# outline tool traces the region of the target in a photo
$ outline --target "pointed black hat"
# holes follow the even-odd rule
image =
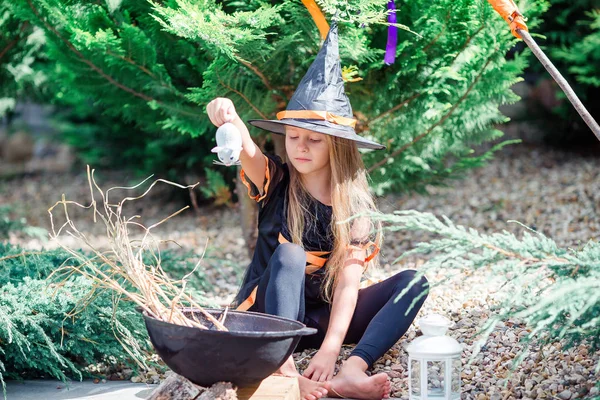
[[[285,126],[293,126],[352,140],[357,142],[358,147],[373,149],[385,149],[383,145],[359,136],[355,131],[354,127],[356,123],[349,100],[345,93],[339,56],[337,23],[333,21],[326,39],[316,58],[301,81],[287,106],[286,110],[277,114],[277,120],[248,120],[250,124],[268,131],[279,134],[285,134]]]

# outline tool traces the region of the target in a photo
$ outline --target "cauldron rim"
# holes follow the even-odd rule
[[[290,322],[298,326],[298,329],[283,331],[226,331],[202,329],[193,327],[189,327],[160,320],[150,316],[139,307],[137,311],[141,312],[144,318],[154,324],[158,324],[168,326],[176,326],[181,329],[188,330],[200,331],[205,335],[223,336],[263,338],[267,337],[274,338],[283,338],[297,336],[311,335],[317,332],[317,329],[308,327],[304,324],[296,320],[257,312],[228,310],[229,313],[241,314],[255,316],[262,319],[278,320],[282,320]],[[206,312],[223,312],[224,309],[203,308]],[[182,312],[198,311],[198,308],[182,308]]]

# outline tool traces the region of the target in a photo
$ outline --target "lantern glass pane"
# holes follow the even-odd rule
[[[427,394],[428,398],[445,398],[445,361],[427,361]]]
[[[461,372],[461,360],[459,359],[453,359],[452,362],[451,375],[452,373],[451,380],[451,388],[452,394],[460,394]]]
[[[417,396],[421,396],[421,383],[420,360],[411,360],[411,377],[410,375],[411,383],[411,394]]]

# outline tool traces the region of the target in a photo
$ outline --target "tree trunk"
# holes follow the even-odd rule
[[[241,166],[237,167],[236,191],[238,198],[240,219],[243,237],[245,241],[250,259],[253,255],[256,244],[258,233],[257,227],[258,213],[258,208],[256,202],[247,195],[247,189],[239,177]]]
[[[285,163],[287,161],[286,157],[285,144],[285,136],[281,135],[274,134],[272,135],[275,149],[275,154],[281,157],[281,158]]]
[[[249,256],[252,257],[254,252],[258,235],[257,224],[258,226],[258,206],[247,194],[247,188],[238,177],[242,166],[238,166],[237,169],[236,192],[238,196],[240,217],[243,237],[245,241]],[[274,143],[275,150],[275,154],[281,157],[284,162],[286,161],[285,142],[285,136],[272,134],[272,139]]]

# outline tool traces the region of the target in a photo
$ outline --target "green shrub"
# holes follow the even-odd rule
[[[198,174],[205,168],[212,169],[215,128],[205,115],[206,104],[216,96],[232,97],[241,118],[274,118],[284,107],[318,51],[322,39],[305,6],[299,2],[274,1],[141,2],[129,0],[92,3],[80,0],[61,0],[50,2],[34,0],[27,2],[8,2],[4,7],[13,22],[6,26],[17,30],[20,22],[44,31],[45,88],[56,103],[75,113],[73,122],[83,121],[85,130],[65,128],[65,134],[89,161],[144,170],[170,177],[192,170]],[[399,30],[396,63],[387,66],[383,60],[387,34],[385,1],[377,0],[346,2],[327,0],[318,2],[329,21],[337,14],[340,22],[340,55],[343,67],[354,72],[356,80],[345,85],[358,119],[357,132],[387,145],[386,151],[364,153],[364,162],[371,171],[373,187],[378,194],[391,191],[424,190],[429,185],[442,185],[481,165],[506,143],[499,143],[502,134],[494,125],[508,121],[497,106],[519,100],[509,87],[518,80],[528,61],[521,55],[507,62],[504,55],[516,42],[503,21],[486,2],[470,0],[416,1],[398,2],[397,22],[409,28]],[[524,10],[533,28],[545,1],[535,1]],[[209,177],[209,184],[216,183],[206,193],[222,198],[223,183]],[[263,147],[272,135],[251,127],[255,140]],[[236,177],[235,168],[219,168],[226,184]],[[489,152],[479,146],[490,141],[496,145]]]
[[[521,240],[508,232],[481,234],[474,229],[455,225],[446,217],[438,218],[432,214],[408,210],[387,215],[379,214],[375,216],[388,224],[386,230],[424,231],[435,235],[433,239],[420,243],[413,249],[403,254],[399,259],[415,254],[428,254],[428,260],[419,270],[419,277],[429,271],[445,272],[449,278],[467,272],[466,283],[476,270],[487,275],[486,284],[497,285],[503,300],[483,326],[484,335],[479,344],[483,345],[497,322],[511,318],[521,319],[532,328],[532,332],[522,340],[527,342],[535,338],[546,344],[563,339],[567,348],[587,341],[591,351],[600,350],[600,243],[591,240],[580,249],[560,249],[553,240],[536,231],[525,232]],[[444,282],[431,283],[434,287]],[[596,367],[600,372],[600,363]]]
[[[92,282],[82,277],[72,277],[60,283],[46,279],[51,273],[66,262],[75,262],[63,249],[28,252],[19,247],[0,242],[0,381],[7,377],[12,379],[54,377],[64,380],[68,377],[84,377],[89,375],[85,368],[90,364],[102,362],[119,363],[133,368],[146,362],[151,349],[142,317],[131,302],[115,298],[113,293],[95,291]],[[192,270],[199,258],[191,252],[179,252],[168,250],[161,253],[161,265],[173,278],[178,279]],[[209,288],[201,268],[189,277],[189,287],[198,298]]]
[[[600,9],[597,0],[552,0],[548,10],[542,17],[543,21],[534,32],[544,36],[535,38],[538,43],[546,52],[552,62],[570,84],[590,113],[596,120],[600,120],[600,81],[597,74],[600,69]],[[562,104],[550,111],[542,110],[542,118],[545,122],[546,140],[550,143],[563,146],[587,144],[597,146],[597,140],[561,90],[556,86],[557,97],[562,100]],[[533,60],[529,71],[538,74],[543,78],[551,79],[539,61]]]
[[[0,380],[4,377],[15,379],[41,377],[53,377],[64,380],[68,377],[83,377],[82,371],[88,364],[111,359],[135,367],[133,359],[143,360],[150,348],[142,318],[130,303],[120,302],[117,308],[113,309],[115,300],[110,293],[93,293],[91,282],[81,277],[66,281],[61,285],[51,284],[46,280],[33,279],[26,276],[20,284],[6,283],[0,291]],[[92,292],[95,298],[84,310],[79,308]],[[128,342],[127,352],[121,342]]]
[[[178,280],[189,274],[200,260],[200,256],[196,255],[193,251],[182,251],[169,250],[161,252],[161,267],[170,278]],[[200,267],[191,275],[186,278],[188,283],[186,287],[189,292],[197,299],[200,305],[215,306],[204,297],[205,293],[211,289],[210,284],[207,282],[204,270],[207,264],[203,259]],[[156,261],[148,256],[144,261],[148,265],[156,265]]]
[[[8,283],[16,285],[20,283],[27,277],[38,280],[42,280],[48,277],[52,271],[65,262],[70,256],[64,251],[60,249],[56,250],[34,251],[27,251],[17,246],[0,242],[0,287]]]
[[[600,88],[600,78],[597,73],[600,68],[600,8],[594,10],[584,12],[584,16],[576,24],[588,33],[568,46],[563,46],[552,51],[552,55],[557,59],[568,65],[568,71],[575,79],[579,84],[596,88]]]
[[[47,239],[47,232],[45,229],[28,225],[26,219],[23,217],[19,218],[15,218],[11,215],[13,207],[4,205],[5,206],[0,206],[0,239],[7,239],[10,232],[23,234],[30,237],[35,237],[43,240]]]

